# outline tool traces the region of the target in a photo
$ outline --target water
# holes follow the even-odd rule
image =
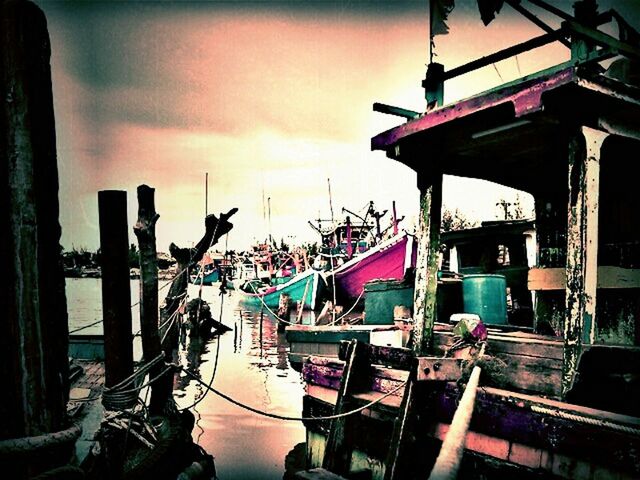
[[[302,411],[303,383],[299,374],[289,367],[287,356],[288,347],[283,334],[278,334],[275,321],[265,313],[260,329],[260,313],[249,311],[239,305],[240,293],[231,291],[224,297],[221,320],[233,329],[220,337],[218,365],[213,387],[241,402],[264,411],[289,416],[300,416]],[[278,420],[259,416],[236,406],[210,392],[192,411],[197,419],[193,434],[193,440],[214,456],[218,475],[221,480],[252,479],[283,479],[285,456],[298,444],[305,441],[305,431],[301,422]],[[67,293],[70,331],[101,318],[101,279],[67,279]],[[218,338],[205,342],[187,339],[179,354],[181,363],[209,383],[214,368]],[[190,405],[205,392],[204,387],[183,374],[176,381],[174,395],[179,408]],[[213,317],[219,319],[221,301],[218,286],[203,286],[202,298],[210,303]],[[132,303],[137,302],[139,285],[138,280],[132,280]],[[82,331],[90,335],[103,332],[100,324]],[[138,307],[133,307],[134,331],[139,329]],[[189,285],[189,298],[197,297],[199,287]],[[139,345],[133,349],[139,359],[140,351]],[[166,294],[166,289],[160,292],[161,301]]]

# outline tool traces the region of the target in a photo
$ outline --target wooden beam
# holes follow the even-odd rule
[[[640,269],[631,269],[614,266],[598,266],[597,289],[621,289],[640,288]],[[532,291],[541,291],[566,290],[566,272],[564,268],[531,268],[528,273],[528,289]]]
[[[562,390],[563,396],[570,390],[576,373],[582,342],[593,343],[595,339],[595,316],[597,276],[598,228],[598,214],[600,155],[602,144],[609,134],[587,127],[583,127],[570,139],[568,166],[568,188],[569,196],[567,238],[566,291],[566,313],[564,329],[563,380]]]
[[[373,105],[373,111],[401,117],[408,119],[412,119],[416,118],[421,115],[417,112],[399,107],[389,105],[376,102]],[[313,224],[312,227],[316,228]]]
[[[418,236],[418,247],[415,280],[414,307],[413,352],[417,355],[425,355],[431,342],[436,309],[436,295],[442,199],[442,172],[433,175],[428,184],[419,185],[420,189],[420,212]]]

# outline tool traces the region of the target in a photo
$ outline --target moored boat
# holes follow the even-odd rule
[[[403,279],[406,270],[415,266],[416,250],[412,235],[403,232],[371,248],[363,254],[354,257],[333,271],[327,274],[328,283],[335,281],[338,303],[353,303],[363,296],[365,283],[375,279]]]
[[[263,305],[271,309],[278,308],[281,294],[287,294],[293,303],[302,301],[305,309],[309,309],[313,310],[317,307],[326,287],[326,283],[322,275],[317,271],[310,269],[298,275],[297,275],[287,282],[274,286],[267,286],[259,288],[254,281],[247,282],[243,288],[238,289],[242,296],[242,301],[245,305],[254,306],[259,306]]]

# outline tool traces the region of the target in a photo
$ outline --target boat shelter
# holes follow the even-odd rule
[[[572,59],[563,64],[447,106],[439,106],[423,114],[400,113],[408,122],[372,137],[371,147],[416,171],[421,200],[418,255],[414,309],[416,351],[426,351],[432,343],[436,294],[443,174],[487,180],[530,193],[535,199],[537,252],[535,265],[528,270],[528,289],[535,293],[534,331],[552,332],[563,341],[561,398],[567,398],[574,386],[582,353],[595,345],[617,346],[598,354],[598,361],[619,363],[620,358],[636,358],[640,337],[640,224],[636,220],[640,205],[632,162],[640,147],[640,89],[633,74],[640,58],[639,50],[582,23],[566,21],[561,29],[447,72],[441,65],[432,64],[424,82],[427,99],[441,97],[445,80],[558,39],[571,39]],[[618,58],[605,70],[598,62]]]

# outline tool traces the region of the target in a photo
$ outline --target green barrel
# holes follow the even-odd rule
[[[492,325],[504,325],[508,323],[507,318],[507,307],[506,284],[505,276],[493,274],[472,274],[464,276],[462,281],[463,291],[463,298],[464,312],[467,313],[477,314],[485,324]]]

